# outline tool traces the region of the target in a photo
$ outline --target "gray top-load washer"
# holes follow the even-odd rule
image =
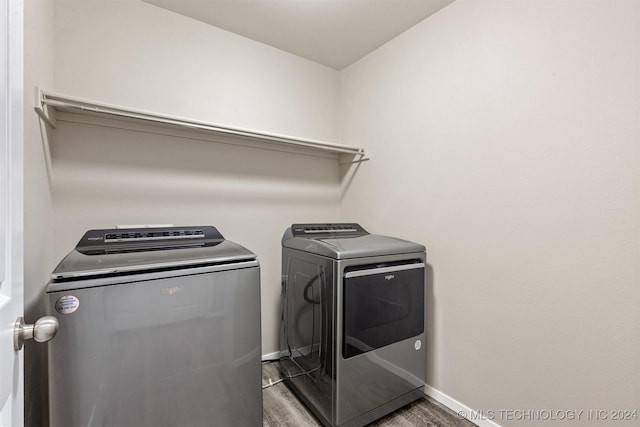
[[[227,240],[213,226],[190,226],[128,229],[91,230],[85,234],[75,248],[58,264],[46,289],[46,311],[57,318],[60,325],[56,338],[49,343],[49,385],[50,421],[52,426],[238,426],[262,426],[260,310],[259,264],[254,253],[238,244]]]
[[[286,354],[282,361],[289,386],[325,426],[357,427],[365,425],[423,396],[426,364],[425,341],[425,277],[426,253],[424,245],[397,238],[371,234],[355,223],[333,224],[294,224],[285,231],[282,241],[283,322],[281,350]]]

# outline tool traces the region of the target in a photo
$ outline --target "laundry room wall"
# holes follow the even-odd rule
[[[33,323],[44,314],[44,288],[48,280],[53,262],[53,212],[51,192],[49,143],[49,131],[41,123],[34,111],[34,86],[39,85],[53,86],[53,0],[29,0],[24,2],[24,261],[24,316],[27,323]],[[46,424],[47,416],[47,395],[46,368],[47,360],[46,345],[29,341],[24,346],[25,402],[25,426],[38,426]]]
[[[426,244],[429,265],[428,384],[436,390],[480,412],[500,425],[560,425],[561,420],[516,417],[514,410],[547,410],[551,411],[584,410],[576,425],[629,425],[630,421],[600,420],[588,420],[588,410],[640,410],[640,287],[640,10],[639,1],[544,2],[458,0],[340,73],[342,143],[364,141],[372,159],[361,165],[341,204],[342,219],[358,221],[371,232],[394,235]]]
[[[216,225],[225,237],[253,249],[261,261],[263,355],[278,351],[280,308],[280,240],[286,227],[294,222],[337,220],[339,215],[340,179],[337,160],[165,135],[156,128],[146,132],[59,121],[51,147],[53,163],[54,259],[56,263],[75,246],[85,230],[124,224]],[[82,98],[220,124],[325,141],[337,141],[338,74],[334,70],[140,1],[55,1],[55,47],[53,91]]]

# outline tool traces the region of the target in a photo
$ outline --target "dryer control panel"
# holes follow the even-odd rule
[[[316,237],[339,236],[360,236],[370,234],[357,223],[330,223],[328,224],[293,224],[291,227],[292,233],[294,237]]]

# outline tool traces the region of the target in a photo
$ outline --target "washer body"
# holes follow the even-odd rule
[[[46,289],[46,312],[58,319],[60,325],[56,338],[49,343],[49,391],[50,423],[53,427],[98,426],[262,426],[260,309],[259,265],[255,255],[242,246],[224,239],[214,227],[181,227],[131,230],[92,230],[85,235],[78,245],[56,268]]]
[[[424,392],[426,363],[425,348],[425,271],[426,253],[423,245],[389,237],[369,234],[357,224],[295,224],[285,232],[282,243],[283,299],[283,322],[281,346],[285,356],[282,361],[288,379],[287,384],[326,426],[363,426],[423,396]]]

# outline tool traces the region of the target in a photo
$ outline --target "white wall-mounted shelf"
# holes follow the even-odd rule
[[[130,128],[125,123],[157,127],[164,129],[173,129],[190,131],[209,136],[209,140],[227,143],[235,143],[255,145],[261,148],[272,149],[292,148],[301,153],[328,153],[343,159],[347,159],[346,163],[368,161],[363,148],[289,136],[221,125],[212,123],[105,103],[46,91],[36,87],[36,98],[35,111],[48,125],[55,129],[57,125],[57,118],[75,121],[72,117],[87,116],[96,119],[98,124],[104,125],[108,123],[114,127]]]

